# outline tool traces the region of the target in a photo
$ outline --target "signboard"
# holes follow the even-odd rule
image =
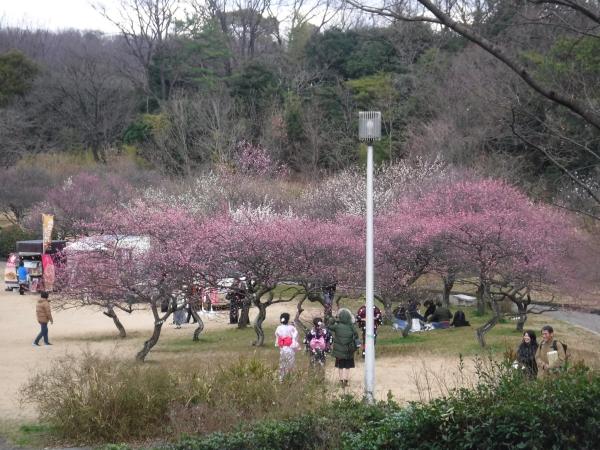
[[[52,233],[54,221],[54,215],[42,214],[43,241],[43,253],[50,247],[52,240]]]

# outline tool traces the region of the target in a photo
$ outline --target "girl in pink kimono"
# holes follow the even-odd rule
[[[296,328],[292,325],[289,324],[290,316],[288,313],[282,313],[280,317],[281,324],[276,328],[275,335],[276,339],[275,346],[280,348],[279,376],[279,380],[283,381],[284,377],[293,370],[295,363],[295,353],[299,346],[297,339],[298,335]]]

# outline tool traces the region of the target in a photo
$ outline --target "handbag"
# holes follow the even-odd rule
[[[354,340],[355,350],[360,348],[362,346],[362,342],[361,342],[360,338],[357,337],[356,336]]]

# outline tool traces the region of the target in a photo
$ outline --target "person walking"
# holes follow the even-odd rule
[[[41,329],[40,333],[38,334],[33,343],[34,346],[40,346],[39,342],[43,337],[45,345],[53,345],[49,342],[48,333],[48,322],[53,324],[53,319],[49,302],[49,294],[45,291],[41,293],[36,306],[36,314],[37,320],[40,325]]]
[[[525,373],[528,377],[533,379],[537,377],[538,371],[536,360],[536,354],[538,347],[535,331],[528,330],[523,333],[523,338],[517,350],[517,362],[519,367],[523,369]]]
[[[280,317],[280,323],[275,332],[275,346],[280,349],[279,374],[279,381],[282,382],[285,376],[289,374],[293,369],[295,365],[295,351],[299,348],[298,339],[298,333],[295,327],[289,324],[290,317],[289,313],[282,313]]]
[[[554,332],[553,327],[549,325],[545,325],[542,329],[542,341],[537,350],[535,358],[538,368],[538,377],[541,378],[548,376],[550,373],[558,371],[566,363],[566,349],[564,344],[554,339]]]
[[[360,346],[359,335],[353,323],[353,315],[347,308],[341,308],[338,313],[337,319],[331,318],[328,324],[328,329],[333,333],[333,347],[332,354],[335,358],[335,367],[338,368],[340,384],[344,388],[348,386],[349,382],[349,369],[355,368],[354,356],[355,352]]]

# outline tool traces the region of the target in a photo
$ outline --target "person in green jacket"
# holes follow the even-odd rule
[[[347,387],[349,382],[349,369],[355,368],[354,358],[354,354],[360,344],[358,332],[353,324],[353,314],[348,310],[342,307],[339,311],[336,319],[331,318],[328,324],[329,331],[333,333],[333,347],[332,354],[335,358],[335,366],[339,371],[340,384],[344,387]]]

